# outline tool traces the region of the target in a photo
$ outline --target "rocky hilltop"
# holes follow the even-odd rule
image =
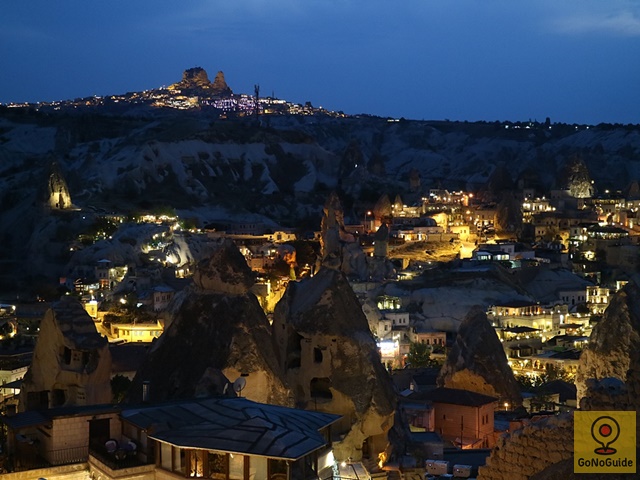
[[[521,405],[522,399],[518,385],[508,364],[506,356],[494,329],[490,324],[482,307],[474,307],[468,314],[461,324],[454,344],[440,373],[438,384],[445,387],[468,390],[499,398],[499,402],[507,402],[513,406]]]
[[[150,401],[225,393],[231,387],[226,383],[245,378],[245,386],[238,394],[255,401],[283,405],[292,404],[290,391],[280,377],[269,323],[255,296],[247,291],[253,283],[254,277],[245,260],[232,242],[227,240],[221,243],[211,258],[200,263],[194,276],[194,284],[175,297],[171,310],[168,328],[152,348],[147,358],[134,379],[129,396],[130,401],[141,401],[143,382],[149,382]]]
[[[319,115],[262,115],[262,126],[252,118],[219,119],[218,113],[206,109],[187,111],[150,107],[142,112],[135,103],[125,107],[121,102],[92,109],[42,112],[0,106],[0,221],[4,255],[1,276],[8,288],[16,284],[31,286],[28,276],[46,275],[48,281],[58,278],[69,251],[69,241],[81,234],[81,221],[71,222],[72,209],[52,212],[47,206],[61,203],[51,195],[43,202],[42,191],[49,186],[51,162],[56,161],[74,205],[81,209],[80,218],[89,210],[124,213],[147,212],[158,206],[177,210],[181,217],[194,218],[201,226],[242,216],[263,223],[317,230],[323,204],[333,188],[341,191],[348,223],[362,221],[361,212],[354,211],[353,205],[373,205],[381,195],[401,192],[405,203],[418,201],[429,188],[468,189],[473,191],[485,185],[501,166],[513,183],[540,190],[567,186],[567,178],[559,175],[578,153],[598,191],[626,188],[624,183],[640,179],[640,128],[601,126],[584,129],[555,124],[551,130],[505,128],[502,124],[410,121],[390,122],[383,118],[367,117],[336,118]],[[185,74],[185,86],[211,85],[225,87],[221,75],[211,83],[205,71]],[[353,256],[349,267],[359,272],[362,263]],[[422,192],[414,191],[419,176]]]
[[[210,95],[228,96],[233,93],[231,89],[227,84],[224,77],[222,70],[217,73],[213,83],[209,79],[207,72],[202,67],[194,67],[184,71],[181,82],[173,84],[168,87],[170,90],[191,91],[200,90]]]

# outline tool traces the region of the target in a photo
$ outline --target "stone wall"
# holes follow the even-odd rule
[[[48,480],[91,480],[89,469],[87,462],[78,464],[47,468],[9,473],[3,473],[1,476],[2,480],[33,480],[39,478],[44,478]]]
[[[573,413],[566,413],[559,416],[547,417],[501,437],[487,460],[487,464],[479,469],[478,480],[527,480],[533,475],[556,463],[572,458],[573,454],[573,422]]]

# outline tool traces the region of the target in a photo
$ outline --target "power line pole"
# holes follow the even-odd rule
[[[254,86],[255,100],[255,115],[257,123],[259,123],[259,96],[260,88],[259,84],[255,84]]]

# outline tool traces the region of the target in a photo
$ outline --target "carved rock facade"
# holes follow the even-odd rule
[[[488,322],[485,311],[479,307],[473,307],[461,324],[455,342],[441,371],[437,384],[449,388],[463,389],[499,398],[500,403],[507,402],[512,405],[520,405],[522,401],[519,387],[514,377],[501,344],[493,328]]]
[[[375,457],[387,447],[387,434],[393,423],[395,408],[395,398],[390,378],[380,361],[377,348],[360,305],[344,275],[338,270],[323,268],[315,276],[296,283],[290,282],[285,294],[276,307],[272,326],[277,345],[280,371],[293,390],[297,407],[342,415],[340,422],[333,427],[334,432],[343,435],[343,440],[334,444],[334,454],[338,460],[358,459],[365,455]]]
[[[602,318],[594,328],[588,344],[580,357],[576,381],[578,403],[585,397],[591,396],[588,379],[600,380],[611,377],[618,379],[626,384],[630,394],[635,398],[640,398],[640,289],[634,283],[630,283],[613,297]],[[636,403],[640,408],[640,399]]]
[[[255,401],[289,406],[292,402],[289,390],[279,377],[274,345],[268,320],[257,299],[249,290],[254,278],[244,259],[232,242],[224,241],[210,259],[200,263],[194,276],[194,284],[178,294],[170,306],[170,325],[155,344],[134,379],[129,395],[131,401],[142,400],[143,383],[148,381],[149,401],[157,401],[175,398],[187,398],[199,395],[220,395],[230,388],[228,382],[243,377],[247,383],[239,394]]]
[[[46,312],[40,326],[40,330],[31,365],[25,375],[21,389],[19,407],[20,411],[66,406],[99,404],[111,402],[112,397],[110,381],[111,375],[111,358],[106,337],[101,336],[97,331],[93,320],[77,300],[69,297],[64,297]]]

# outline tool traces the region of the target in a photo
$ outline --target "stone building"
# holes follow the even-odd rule
[[[106,337],[101,336],[97,331],[93,320],[87,313],[80,302],[73,298],[64,297],[46,312],[40,326],[40,330],[31,365],[24,377],[20,395],[20,411],[75,405],[89,405],[111,402],[111,358]]]

